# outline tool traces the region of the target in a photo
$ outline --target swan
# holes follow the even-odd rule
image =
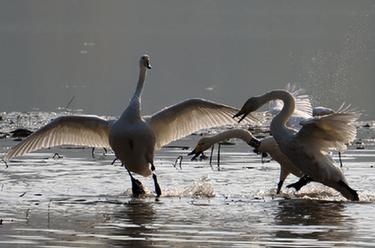
[[[151,60],[149,55],[142,55],[139,61],[139,74],[137,86],[128,106],[118,120],[105,120],[96,116],[63,116],[55,119],[35,132],[24,140],[13,147],[5,154],[3,160],[8,161],[14,157],[23,155],[39,149],[67,144],[92,147],[111,148],[116,156],[121,161],[127,170],[131,179],[133,196],[138,196],[144,193],[142,184],[132,176],[131,172],[147,177],[153,175],[156,196],[161,196],[161,190],[155,173],[154,158],[154,152],[169,143],[202,129],[237,123],[231,118],[238,110],[228,106],[202,99],[189,99],[166,108],[144,119],[141,115],[141,96],[147,72],[151,68]],[[251,123],[253,119],[246,120]]]
[[[256,152],[267,153],[276,161],[280,164],[280,172],[279,181],[277,187],[277,194],[279,194],[284,181],[290,173],[298,177],[302,177],[303,173],[282,153],[275,139],[271,136],[265,138],[261,140],[255,138],[251,132],[247,130],[241,129],[231,129],[210,137],[204,137],[200,139],[195,147],[188,155],[194,155],[194,157],[197,157],[216,143],[217,143],[233,138],[241,139],[249,145],[255,148],[254,151]]]
[[[335,113],[318,118],[312,118],[301,122],[302,128],[298,131],[287,127],[286,122],[293,112],[295,108],[295,98],[288,92],[284,90],[273,90],[262,95],[249,98],[238,113],[233,118],[240,117],[239,122],[250,113],[256,110],[269,101],[278,99],[284,102],[282,110],[275,116],[271,122],[270,130],[281,150],[302,172],[313,180],[335,189],[341,193],[345,198],[355,201],[359,200],[357,192],[349,186],[341,170],[335,166],[332,159],[327,153],[329,148],[346,149],[346,144],[354,140],[356,135],[356,129],[353,123],[360,117],[359,113],[349,111],[348,109],[340,110]]]
[[[286,126],[299,130],[303,126],[299,123],[316,116],[321,116],[331,114],[335,112],[333,109],[326,107],[320,106],[312,107],[310,96],[304,93],[304,89],[298,88],[294,84],[288,83],[285,88],[289,92],[295,97],[295,109],[293,113],[287,121]],[[269,105],[267,113],[271,114],[273,116],[280,112],[283,106],[283,102],[280,100],[274,100],[269,102]],[[343,166],[342,161],[341,155],[341,151],[338,151],[339,162],[341,167]],[[343,109],[344,107],[344,103],[340,108]],[[350,105],[347,106],[349,109]]]

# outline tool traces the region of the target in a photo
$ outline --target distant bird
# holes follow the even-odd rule
[[[287,176],[291,173],[298,177],[302,177],[303,173],[282,153],[278,145],[273,137],[269,137],[259,140],[253,136],[251,132],[243,129],[231,129],[210,137],[204,137],[200,139],[195,147],[188,155],[194,155],[194,157],[198,157],[200,155],[215,144],[226,140],[232,138],[237,138],[242,140],[251,146],[255,148],[254,152],[268,153],[272,158],[280,164],[280,175],[278,184],[277,189],[277,195],[280,191],[283,183]],[[297,190],[304,185],[299,184]],[[292,187],[297,187],[294,183]]]
[[[83,146],[112,148],[116,156],[125,166],[131,178],[133,195],[137,196],[144,193],[143,185],[132,176],[131,172],[147,177],[152,174],[155,186],[156,196],[161,196],[161,190],[155,173],[154,158],[154,151],[171,142],[201,129],[237,123],[230,117],[238,111],[234,108],[202,99],[190,99],[164,109],[147,118],[141,118],[141,97],[147,70],[152,68],[149,55],[144,55],[140,58],[139,65],[140,69],[138,83],[134,94],[128,106],[117,121],[107,121],[96,116],[65,116],[57,118],[9,150],[5,155],[4,160],[6,161],[14,157],[23,155],[36,150],[66,144]],[[248,118],[249,123],[254,121]]]
[[[281,150],[302,172],[313,180],[324,184],[335,189],[348,199],[355,201],[359,200],[357,192],[350,187],[341,170],[335,166],[331,157],[327,154],[329,148],[346,149],[346,144],[354,140],[356,136],[356,129],[353,123],[360,117],[359,113],[353,112],[346,109],[338,111],[332,114],[324,116],[320,118],[314,118],[306,120],[301,123],[302,127],[298,132],[286,126],[287,121],[294,111],[295,107],[295,98],[288,92],[284,90],[273,90],[262,95],[249,98],[238,113],[233,117],[240,117],[239,122],[250,113],[256,110],[269,101],[277,99],[282,100],[284,104],[281,112],[274,117],[271,123],[270,129],[273,136],[279,145]]]
[[[23,138],[27,137],[33,133],[33,132],[27,129],[23,128],[18,128],[10,132],[12,134],[11,137],[18,138]]]

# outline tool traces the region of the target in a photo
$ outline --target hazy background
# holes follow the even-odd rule
[[[65,106],[74,95],[73,108],[83,108],[86,113],[120,115],[134,91],[138,73],[138,59],[144,52],[151,55],[153,68],[149,75],[143,95],[143,112],[147,114],[186,98],[201,97],[239,107],[249,97],[276,88],[282,88],[289,82],[293,82],[305,88],[318,104],[336,108],[344,101],[366,112],[364,119],[375,119],[374,97],[375,83],[375,1],[350,0],[312,1],[297,0],[293,1],[248,1],[209,0],[191,1],[150,1],[67,1],[36,1],[0,0],[0,111],[29,111],[35,109],[43,111],[56,111],[58,106]]]

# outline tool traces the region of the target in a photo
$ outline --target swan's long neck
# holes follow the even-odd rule
[[[144,82],[146,77],[146,73],[147,71],[146,67],[142,66],[140,68],[138,81],[136,89],[133,96],[133,100],[135,98],[141,98],[142,91],[144,86]]]
[[[241,139],[247,143],[248,143],[253,139],[255,139],[253,135],[248,131],[243,129],[233,129],[231,130],[225,131],[221,133],[211,137],[212,144],[218,143],[226,140],[232,138],[236,138]]]
[[[123,113],[120,118],[129,121],[133,121],[141,119],[141,96],[146,76],[146,71],[147,71],[146,67],[142,66],[140,66],[139,76],[137,86],[132,98],[127,108]]]
[[[281,90],[275,90],[268,93],[267,93],[260,97],[260,101],[265,103],[270,101],[279,99],[279,100],[283,101],[283,107],[279,113],[274,117],[271,123],[271,127],[272,126],[286,127],[286,124],[289,118],[293,113],[295,109],[295,100],[293,96],[289,93],[287,91]]]
[[[279,99],[279,100],[283,101],[283,107],[279,113],[272,119],[270,127],[271,132],[273,136],[274,136],[278,143],[286,141],[291,137],[290,134],[291,130],[286,126],[286,124],[289,118],[293,113],[295,109],[295,100],[293,96],[289,92],[282,90],[276,90],[267,93],[260,97],[260,100],[263,104],[270,101]]]

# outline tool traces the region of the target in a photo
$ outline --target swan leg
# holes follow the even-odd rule
[[[280,180],[277,186],[277,190],[276,194],[279,194],[281,190],[282,186],[284,182],[284,180]]]
[[[218,147],[217,161],[217,165],[219,172],[220,170],[220,155],[221,145],[219,142]]]
[[[162,194],[161,189],[157,180],[157,177],[155,173],[154,174],[155,168],[153,164],[154,163],[151,163],[151,169],[153,172],[152,176],[154,181],[155,191],[155,192],[158,198],[161,194]]]
[[[95,147],[93,147],[91,152],[92,156],[92,158],[95,158],[94,151],[95,151]]]
[[[339,160],[340,164],[340,168],[342,168],[343,164],[342,163],[341,155],[341,151],[338,151]]]
[[[280,171],[279,182],[277,186],[277,190],[276,194],[279,194],[281,190],[283,184],[285,180],[289,174],[289,171],[285,169],[285,168],[281,166]]]
[[[115,158],[111,163],[111,165],[115,165],[113,164],[119,159]]]
[[[291,187],[295,188],[296,191],[299,191],[302,187],[306,185],[312,181],[313,181],[309,176],[305,175],[299,179],[300,180],[295,183],[291,184],[290,184],[285,187],[289,188],[293,188]]]
[[[212,145],[210,156],[209,164],[211,168],[212,166],[212,162],[214,147],[214,145]]]
[[[138,197],[145,194],[145,191],[141,182],[133,177],[131,173],[127,167],[125,166],[126,169],[131,179],[132,185],[132,191],[133,197]]]

